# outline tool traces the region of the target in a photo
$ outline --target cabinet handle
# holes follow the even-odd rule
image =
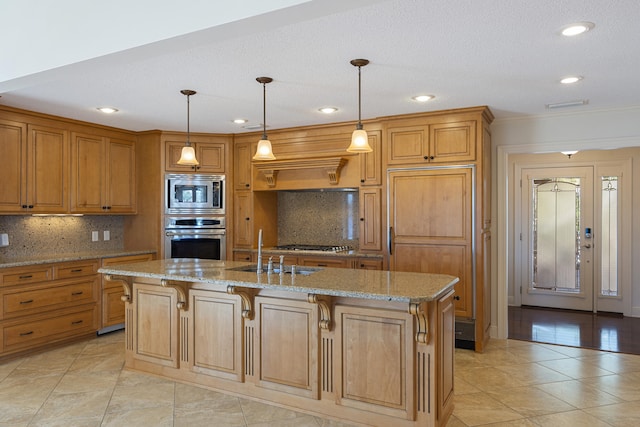
[[[245,259],[246,261],[250,261],[251,258],[250,257],[246,257]]]
[[[34,300],[33,299],[29,299],[31,300],[20,301],[20,304],[23,305],[29,304],[34,302]]]
[[[30,279],[34,276],[32,275],[23,275],[18,277],[20,278],[18,279],[22,280],[26,279]]]
[[[79,292],[74,292],[70,295],[74,296],[78,296],[83,294],[83,291],[77,291]]]
[[[323,263],[318,263],[317,266],[322,267],[327,267],[327,264]]]
[[[30,335],[34,333],[33,331],[28,331],[30,332],[26,332],[20,333],[20,336],[26,336]]]
[[[393,237],[393,227],[389,227],[389,234],[388,238],[389,244],[389,255],[392,255]]]
[[[84,270],[82,269],[74,269],[70,271],[72,272],[70,273],[76,273],[81,272]]]
[[[83,322],[83,320],[76,320],[78,321],[74,321],[70,324],[75,325],[82,324]]]

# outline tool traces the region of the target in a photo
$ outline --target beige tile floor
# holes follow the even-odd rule
[[[32,356],[0,363],[0,426],[120,426],[297,426],[347,426],[340,423],[146,375],[123,370],[123,332],[118,332]],[[485,353],[480,354],[465,350],[456,350],[456,384],[455,409],[447,427],[482,426],[640,426],[640,356],[636,356],[509,340],[492,340]]]

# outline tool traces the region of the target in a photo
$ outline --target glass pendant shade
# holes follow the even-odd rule
[[[177,162],[177,164],[181,165],[185,165],[196,166],[200,163],[197,161],[195,151],[193,147],[189,145],[185,145],[182,149],[180,158]]]
[[[350,146],[347,149],[348,152],[353,152],[362,153],[371,152],[373,151],[368,142],[368,136],[366,131],[362,129],[357,129],[353,132]]]
[[[256,153],[253,158],[253,160],[275,160],[276,158],[273,153],[271,143],[268,139],[261,139],[258,143]]]

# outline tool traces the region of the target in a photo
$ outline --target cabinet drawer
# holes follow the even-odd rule
[[[3,337],[3,351],[5,352],[13,350],[36,345],[40,343],[50,342],[57,338],[63,338],[90,332],[96,330],[95,320],[95,306],[84,310],[72,313],[68,313],[49,318],[2,327]]]
[[[42,265],[44,266],[22,268],[20,269],[8,269],[0,272],[2,279],[1,284],[4,286],[8,286],[20,284],[27,284],[41,282],[51,280],[53,276],[53,269],[51,265]]]
[[[351,268],[352,264],[351,260],[346,258],[322,257],[298,257],[298,261],[300,265],[307,266],[327,267],[342,268]]]
[[[97,274],[98,266],[98,260],[89,260],[80,262],[66,263],[60,264],[55,266],[55,279],[61,279]]]
[[[41,285],[24,288],[25,287],[2,292],[2,312],[3,318],[15,317],[32,313],[40,313],[45,311],[68,306],[88,303],[97,301],[96,295],[98,280],[97,275],[95,278],[87,280],[62,283],[58,285]]]

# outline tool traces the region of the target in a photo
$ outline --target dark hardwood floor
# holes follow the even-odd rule
[[[512,339],[554,344],[616,352],[640,355],[640,318],[626,317],[610,314],[596,314],[588,312],[523,306],[523,307],[508,307],[508,338]]]

